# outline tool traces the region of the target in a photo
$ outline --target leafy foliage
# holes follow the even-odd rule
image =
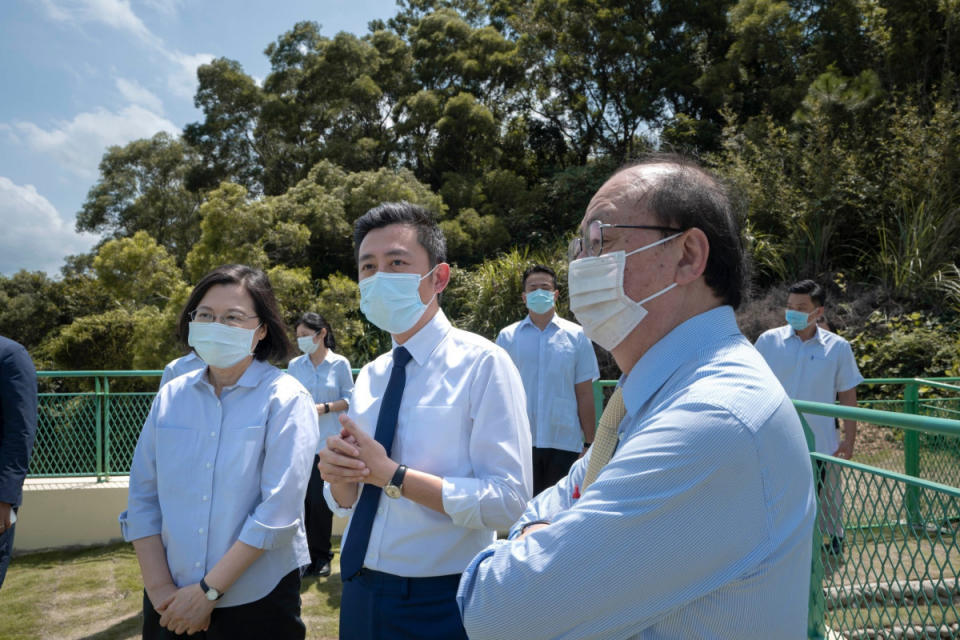
[[[501,327],[523,316],[518,280],[528,260],[544,261],[565,275],[564,247],[592,195],[616,166],[654,148],[672,148],[701,157],[729,182],[748,211],[745,232],[755,267],[757,303],[743,318],[752,333],[777,320],[783,283],[810,276],[828,284],[848,335],[857,335],[859,354],[892,369],[894,353],[901,370],[955,371],[949,352],[933,351],[934,334],[951,331],[960,305],[960,106],[958,102],[960,3],[942,1],[693,0],[620,2],[598,0],[401,0],[394,18],[371,23],[367,33],[324,35],[316,22],[298,22],[265,48],[270,73],[259,83],[235,61],[222,58],[200,67],[195,102],[203,115],[177,138],[164,133],[108,150],[78,217],[78,229],[103,233],[102,244],[88,255],[69,257],[60,279],[24,272],[0,279],[0,332],[26,344],[44,366],[157,366],[180,352],[171,332],[190,283],[218,264],[239,261],[268,270],[288,321],[311,309],[329,316],[344,352],[358,365],[389,346],[389,337],[368,324],[358,310],[351,231],[356,218],[383,201],[407,200],[434,211],[446,235],[455,277],[443,303],[454,322],[493,338]],[[924,314],[920,327],[902,321],[904,307]]]

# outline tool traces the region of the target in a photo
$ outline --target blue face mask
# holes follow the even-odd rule
[[[377,327],[392,334],[401,334],[411,329],[421,317],[436,294],[426,303],[422,302],[419,293],[419,286],[421,281],[431,275],[436,266],[423,276],[407,273],[389,273],[379,272],[359,282],[361,298],[360,307],[366,318]]]
[[[785,318],[789,325],[797,332],[802,331],[812,324],[809,319],[809,314],[804,312],[790,309],[787,309],[785,313]]]
[[[547,312],[554,307],[554,292],[543,289],[537,289],[526,294],[526,306],[531,312],[542,314]]]

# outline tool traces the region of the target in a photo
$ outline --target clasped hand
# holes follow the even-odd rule
[[[322,479],[332,484],[346,484],[362,482],[382,487],[388,483],[396,469],[397,464],[388,457],[382,444],[358,427],[355,422],[342,413],[339,417],[342,428],[340,434],[327,437],[326,448],[320,451],[318,466]]]
[[[159,625],[177,634],[191,634],[209,629],[210,617],[215,606],[214,602],[208,600],[199,584],[195,583],[176,590],[165,597],[161,603],[155,607],[156,611],[161,614]]]

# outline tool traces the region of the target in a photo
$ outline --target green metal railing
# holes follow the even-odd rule
[[[162,372],[153,370],[122,371],[39,371],[37,377],[46,382],[83,379],[86,387],[92,387],[93,391],[45,391],[38,394],[38,426],[36,439],[28,474],[33,477],[63,477],[94,476],[105,481],[110,475],[127,474],[134,446],[155,394],[155,390],[134,392],[111,391],[110,380],[118,378],[144,378],[142,386],[155,386]]]
[[[818,486],[818,519],[815,527],[808,638],[823,638],[828,629],[847,638],[960,638],[960,585],[957,578],[960,571],[960,488],[853,461],[842,460],[813,452],[811,457]],[[901,429],[909,435],[960,438],[960,420],[799,401],[793,401],[798,411]]]
[[[149,412],[162,371],[158,370],[106,370],[102,371],[40,371],[37,376],[47,383],[83,378],[88,391],[46,391],[38,394],[38,429],[29,471],[30,477],[74,477],[95,476],[104,482],[112,475],[126,475],[129,471],[133,452],[143,424]],[[111,380],[120,379],[146,390],[134,391],[111,391]],[[360,369],[352,369],[354,377]]]
[[[902,387],[901,397],[863,399],[864,408],[794,401],[799,412],[852,420],[881,427],[882,446],[870,448],[861,440],[852,462],[811,452],[812,464],[823,467],[826,481],[820,489],[821,501],[815,534],[811,587],[809,638],[824,637],[828,629],[848,638],[960,638],[960,583],[960,552],[957,537],[960,526],[960,426],[960,379],[896,379],[865,380],[865,391],[878,387],[883,395]],[[46,391],[40,394],[40,419],[30,472],[32,476],[95,476],[100,480],[128,472],[134,446],[153,399],[161,371],[38,372],[46,386],[69,386],[66,380],[83,379],[78,391]],[[598,418],[614,381],[595,381],[594,396]],[[120,379],[130,391],[111,390],[111,382]],[[843,533],[842,548],[831,546],[839,531]]]

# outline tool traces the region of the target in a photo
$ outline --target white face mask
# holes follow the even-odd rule
[[[314,353],[319,347],[319,343],[314,342],[314,336],[297,337],[298,346],[302,353],[309,355]]]
[[[570,263],[568,279],[570,308],[582,326],[587,337],[609,351],[619,345],[634,328],[645,318],[647,311],[642,305],[675,287],[674,283],[638,302],[632,300],[625,292],[623,287],[625,263],[628,256],[662,244],[680,235],[678,233],[629,252],[619,251],[599,256],[582,258]]]
[[[401,334],[411,329],[422,316],[431,302],[436,298],[436,294],[426,303],[422,302],[419,292],[420,282],[431,275],[436,266],[423,276],[413,273],[391,273],[379,272],[359,282],[361,298],[360,307],[365,316],[372,324],[392,334]]]
[[[236,364],[246,357],[253,354],[255,333],[259,327],[251,329],[228,326],[218,322],[189,322],[188,343],[205,363],[216,368],[227,368]]]

